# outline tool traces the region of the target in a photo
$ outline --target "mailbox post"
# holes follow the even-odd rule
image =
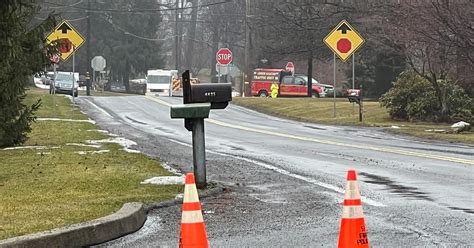
[[[190,76],[189,71],[185,71],[182,75],[183,85],[183,104],[171,106],[171,110],[170,112],[171,118],[184,118],[185,127],[188,131],[192,131],[193,155],[193,162],[194,172],[196,180],[196,184],[198,188],[205,188],[207,183],[206,176],[206,167],[205,163],[206,159],[205,152],[205,142],[204,119],[209,117],[210,109],[224,109],[232,99],[231,92],[232,88],[230,83],[220,84],[190,84]]]
[[[349,102],[353,103],[357,103],[359,106],[359,121],[362,122],[363,120],[363,114],[362,116],[363,110],[363,104],[362,89],[362,85],[360,85],[360,89],[348,89],[347,92]]]

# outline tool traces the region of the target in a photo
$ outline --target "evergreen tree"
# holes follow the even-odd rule
[[[0,147],[10,146],[20,144],[26,140],[26,135],[31,129],[30,125],[34,118],[34,112],[40,105],[39,101],[30,106],[24,105],[23,100],[28,82],[32,75],[39,73],[50,63],[45,43],[45,34],[54,28],[55,21],[53,15],[39,25],[31,27],[33,16],[38,10],[34,0],[3,0],[0,6]]]

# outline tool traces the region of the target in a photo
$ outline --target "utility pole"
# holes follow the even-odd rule
[[[176,0],[175,7],[175,28],[174,32],[175,36],[175,69],[178,70],[179,70],[179,51],[178,28],[179,14],[178,10],[179,6],[179,0]]]
[[[187,43],[186,62],[185,60],[186,66],[185,64],[186,68],[184,69],[192,71],[193,60],[194,56],[194,43],[196,31],[197,22],[198,6],[198,0],[192,0],[191,2],[193,8],[191,14],[191,18],[189,34],[189,38]]]
[[[89,11],[91,7],[90,2],[90,0],[88,0],[87,3],[87,17],[86,44],[86,73],[88,73],[89,72],[91,67],[90,63],[91,59],[90,48],[90,40],[91,42],[90,35],[90,26],[91,12]],[[91,80],[88,80],[86,84],[86,95],[89,96],[90,96]]]
[[[245,11],[245,31],[246,35],[245,42],[245,75],[241,83],[240,92],[241,97],[245,91],[245,82],[246,82],[250,83],[251,79],[250,58],[249,59],[250,53],[250,37],[249,16],[250,0],[246,0]]]

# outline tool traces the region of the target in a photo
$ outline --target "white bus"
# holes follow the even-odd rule
[[[170,97],[172,94],[172,83],[173,79],[178,77],[177,72],[178,74],[177,70],[166,70],[158,69],[156,70],[148,70],[146,79],[147,83],[147,91],[153,92],[154,91],[167,93]]]

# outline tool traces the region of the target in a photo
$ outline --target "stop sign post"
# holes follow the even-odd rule
[[[295,68],[293,62],[288,62],[286,65],[285,69],[288,71],[291,71],[294,76]]]
[[[220,83],[220,76],[221,78],[220,71],[220,67],[223,65],[228,65],[232,63],[233,59],[232,53],[230,49],[226,48],[222,48],[218,50],[216,54],[216,60],[219,65],[218,76],[218,83]]]

